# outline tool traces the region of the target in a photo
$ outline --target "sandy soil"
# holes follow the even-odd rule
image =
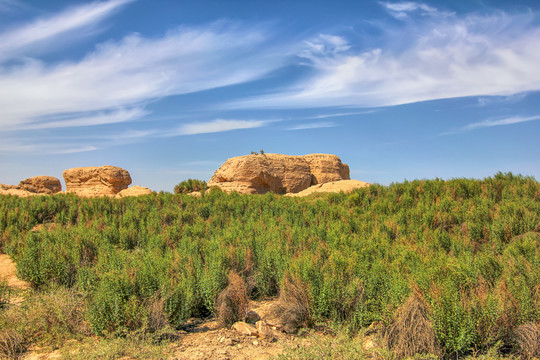
[[[26,282],[17,278],[17,273],[16,269],[15,264],[11,259],[9,255],[4,254],[0,254],[0,278],[3,278],[7,280],[8,286],[21,289],[27,289],[30,285]]]

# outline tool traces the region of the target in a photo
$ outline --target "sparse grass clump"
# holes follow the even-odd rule
[[[276,359],[283,360],[301,360],[324,359],[349,360],[354,360],[373,359],[370,355],[362,349],[362,343],[361,338],[352,338],[343,333],[339,333],[335,337],[323,336],[315,334],[310,338],[308,343],[304,343],[303,345],[289,348],[285,348],[284,352],[276,357]]]
[[[29,345],[34,344],[56,347],[61,346],[66,340],[82,338],[91,334],[89,325],[85,318],[85,306],[83,298],[73,290],[59,288],[61,289],[51,289],[45,292],[27,294],[24,302],[18,305],[11,305],[0,312],[0,358],[16,359],[24,353]]]
[[[0,330],[0,359],[18,359],[22,357],[27,348],[26,346],[24,337],[18,332],[14,330],[10,329]]]

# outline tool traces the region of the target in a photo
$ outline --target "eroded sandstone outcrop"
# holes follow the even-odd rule
[[[60,180],[58,178],[50,176],[35,176],[21,181],[18,187],[20,189],[28,191],[32,193],[43,194],[54,194],[60,192],[62,188]]]
[[[310,195],[316,193],[337,193],[342,192],[346,193],[351,192],[356,189],[367,187],[371,185],[369,183],[357,180],[342,180],[340,181],[335,181],[327,183],[314,185],[298,193],[294,193],[286,194],[286,196],[298,197],[302,197]]]
[[[349,179],[349,167],[340,160],[336,155],[322,154],[313,154],[302,156],[295,156],[276,154],[263,154],[259,155],[246,155],[228,159],[214,174],[208,183],[209,187],[216,186],[227,192],[237,192],[247,194],[261,194],[271,191],[279,194],[292,193],[297,193],[313,185],[333,181]]]
[[[36,176],[24,180],[19,183],[19,185],[10,185],[0,184],[0,195],[14,195],[24,197],[38,195],[49,195],[61,192],[61,184],[59,179],[49,176]]]
[[[348,164],[343,164],[338,156],[329,154],[310,154],[301,157],[308,162],[312,176],[312,180],[311,185],[322,184],[334,181],[346,180],[350,179],[350,172]]]
[[[66,192],[74,193],[80,196],[90,197],[97,196],[113,196],[117,194],[121,191],[128,188],[132,181],[128,171],[118,167],[108,165],[99,167],[81,167],[68,169],[63,172],[63,176],[66,184]]]

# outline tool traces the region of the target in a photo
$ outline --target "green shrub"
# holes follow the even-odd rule
[[[174,187],[174,192],[175,194],[179,194],[183,193],[184,194],[193,192],[198,191],[204,191],[208,188],[207,187],[206,181],[202,180],[193,179],[189,179],[181,182]]]

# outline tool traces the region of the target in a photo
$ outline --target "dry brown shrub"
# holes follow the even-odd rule
[[[83,297],[74,290],[59,288],[48,293],[40,294],[26,301],[21,309],[24,313],[27,322],[36,337],[41,336],[45,338],[57,337],[56,341],[61,341],[76,334],[90,334],[89,324],[86,322],[85,317],[86,306]]]
[[[167,317],[164,310],[164,301],[162,297],[158,294],[150,299],[147,304],[147,323],[146,330],[150,332],[157,332],[167,327],[169,323],[168,322]]]
[[[216,302],[216,311],[219,322],[223,326],[230,326],[238,321],[243,321],[247,313],[249,302],[247,295],[246,286],[242,278],[236,273],[231,271],[228,276],[228,286],[220,293]]]
[[[313,322],[310,309],[309,292],[308,286],[299,278],[289,274],[284,276],[284,282],[280,294],[278,305],[276,308],[276,314],[284,325],[283,330],[288,333],[293,333],[297,332],[299,328],[311,326]]]
[[[527,359],[537,358],[540,357],[540,323],[531,322],[524,324],[517,327],[514,331],[514,340],[517,352],[519,353],[519,355]]]
[[[437,341],[435,333],[431,323],[428,317],[428,308],[421,294],[417,291],[413,291],[406,302],[397,309],[392,322],[386,330],[384,336],[386,342],[389,349],[399,358],[403,358],[420,354],[428,354],[441,355],[441,349]]]
[[[7,330],[0,331],[0,359],[17,359],[21,358],[23,354],[26,350],[26,346],[24,342],[24,337],[16,331],[11,329]]]

